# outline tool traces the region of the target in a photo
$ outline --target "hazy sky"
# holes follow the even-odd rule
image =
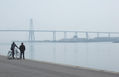
[[[28,29],[29,25],[29,19],[33,17],[35,29],[39,29],[44,30],[44,29],[55,30],[69,30],[90,31],[118,31],[119,33],[119,0],[0,0],[0,29]]]

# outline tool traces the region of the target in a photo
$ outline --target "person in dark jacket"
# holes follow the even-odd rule
[[[12,54],[12,58],[15,59],[14,56],[14,50],[16,46],[18,49],[18,47],[15,43],[14,41],[11,45]]]
[[[20,59],[22,59],[22,55],[24,60],[25,58],[24,54],[25,50],[25,46],[22,42],[19,48],[20,50]]]

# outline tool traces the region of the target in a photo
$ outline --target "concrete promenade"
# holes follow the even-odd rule
[[[77,68],[78,67],[73,67],[67,66],[56,64],[41,62],[34,61],[28,60],[9,60],[5,57],[4,56],[0,56],[0,77],[119,77],[119,74],[117,73],[112,73],[101,71],[96,71],[88,69],[84,69],[79,67]]]

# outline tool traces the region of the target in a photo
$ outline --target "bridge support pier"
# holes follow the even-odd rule
[[[97,38],[99,38],[99,32],[97,32]]]
[[[109,32],[108,35],[109,40],[110,40],[111,34]]]
[[[56,41],[56,32],[53,32],[53,41]]]
[[[67,37],[67,32],[64,32],[64,39],[68,38]]]
[[[89,36],[87,31],[86,34],[86,39],[89,39]]]
[[[75,32],[75,36],[79,35],[78,34],[78,32]]]

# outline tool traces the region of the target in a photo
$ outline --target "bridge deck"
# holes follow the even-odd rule
[[[93,70],[85,69],[78,67],[80,68],[67,66],[62,65],[54,64],[42,62],[33,61],[29,60],[7,60],[7,58],[3,56],[0,56],[0,77],[119,77],[119,74],[106,72],[102,71],[97,71]]]

